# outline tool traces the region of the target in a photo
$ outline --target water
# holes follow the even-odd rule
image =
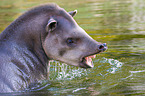
[[[54,2],[69,11],[77,9],[78,13],[74,18],[82,28],[86,30],[88,34],[90,34],[96,41],[104,42],[108,44],[108,50],[105,52],[97,55],[97,58],[93,60],[95,66],[91,69],[83,69],[66,65],[56,61],[52,62],[50,68],[49,80],[44,81],[40,81],[40,83],[32,86],[32,87],[27,89],[23,92],[3,94],[0,95],[5,96],[19,95],[32,96],[36,96],[40,95],[47,96],[53,95],[60,96],[97,96],[95,95],[104,96],[128,96],[133,95],[138,96],[145,95],[145,61],[145,27],[145,1],[143,0],[75,0],[77,1],[71,0],[27,0],[0,0],[0,31],[4,30],[11,22],[24,12],[30,8],[37,5],[47,3]]]

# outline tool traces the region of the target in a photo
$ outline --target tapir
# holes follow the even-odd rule
[[[48,62],[51,60],[56,60],[65,63],[69,65],[77,66],[83,68],[93,68],[92,58],[95,58],[96,54],[105,51],[107,48],[107,44],[98,42],[91,38],[76,22],[73,18],[77,12],[76,10],[74,11],[67,12],[56,4],[45,4],[47,5],[42,5],[31,9],[23,14],[10,24],[0,35],[0,93],[15,92],[23,90],[29,86],[32,83],[47,79],[48,74]]]

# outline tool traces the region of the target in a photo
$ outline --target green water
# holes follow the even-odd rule
[[[0,31],[2,31],[14,20],[20,15],[30,8],[34,6],[46,3],[54,2],[69,11],[77,9],[78,13],[74,18],[82,28],[86,30],[88,34],[92,36],[96,41],[107,43],[108,45],[108,49],[105,53],[98,54],[96,59],[94,59],[94,68],[90,69],[83,69],[75,67],[65,65],[55,61],[51,63],[50,72],[50,77],[48,81],[42,81],[37,85],[32,88],[28,89],[33,92],[28,92],[4,94],[0,94],[1,95],[10,96],[14,95],[35,96],[40,96],[38,95],[47,96],[54,96],[52,95],[61,96],[97,96],[95,95],[104,96],[140,96],[145,95],[145,42],[145,1],[143,0],[0,0]]]

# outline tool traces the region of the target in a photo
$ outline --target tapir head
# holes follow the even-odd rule
[[[47,33],[45,38],[42,44],[43,46],[43,48],[48,57],[51,59],[57,60],[65,63],[69,65],[78,66],[84,68],[89,68],[93,67],[92,58],[95,58],[95,55],[106,50],[107,48],[106,43],[100,43],[91,38],[81,27],[77,24],[73,18],[73,16],[75,16],[77,12],[76,10],[67,13],[64,9],[61,9],[61,15],[56,15],[50,16],[50,17],[45,28],[45,29]]]

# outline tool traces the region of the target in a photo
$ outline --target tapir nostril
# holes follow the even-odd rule
[[[99,44],[98,50],[101,51],[105,51],[107,49],[107,45],[108,44],[104,43],[100,45]]]
[[[103,44],[99,46],[99,50],[100,50],[104,49],[104,45]]]

